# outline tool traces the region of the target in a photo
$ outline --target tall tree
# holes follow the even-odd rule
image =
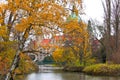
[[[106,41],[107,39],[106,43],[107,49],[106,48],[107,52],[107,61],[111,60],[109,59],[112,52],[111,49],[111,45],[107,42],[111,40],[111,0],[106,0],[104,5],[104,2],[103,5],[105,14],[104,19],[105,19],[106,33]]]
[[[15,70],[18,66],[20,59],[20,54],[25,51],[24,50],[26,43],[27,40],[29,40],[29,35],[31,34],[31,30],[35,29],[36,26],[39,27],[37,26],[42,27],[40,26],[48,27],[48,24],[50,27],[50,24],[61,25],[64,20],[65,19],[63,19],[66,14],[65,15],[64,7],[63,9],[60,5],[56,4],[55,3],[50,1],[41,3],[40,2],[39,0],[30,0],[26,1],[22,0],[8,0],[6,4],[1,5],[0,11],[1,25],[1,29],[2,33],[0,33],[0,37],[2,38],[2,41],[17,41],[17,46],[16,53],[13,60],[9,70],[6,75],[5,78],[5,80],[9,80],[13,78],[14,72]]]
[[[119,22],[120,14],[120,8],[119,10],[120,6],[120,1],[118,0],[105,0],[105,2],[103,2],[104,14],[105,12],[104,16],[105,28],[105,34],[107,35],[103,36],[106,38],[105,45],[106,45],[107,57],[107,61],[110,61],[110,58],[113,53],[116,53],[119,47],[118,48],[119,42],[119,35],[118,37],[119,31],[119,26],[120,20]],[[109,41],[112,41],[110,44]]]
[[[118,50],[120,46],[118,45],[120,44],[119,41],[119,35],[118,37],[120,30],[119,31],[120,23],[120,1],[118,0],[114,0],[116,1],[112,1],[112,13],[111,11],[112,17],[112,23],[114,24],[112,24],[115,31],[115,50],[117,53],[117,49]]]
[[[20,54],[26,51],[24,51],[26,43],[31,37],[28,35],[31,35],[32,30],[35,31],[35,35],[34,33],[35,36],[37,31],[36,27],[37,27],[41,30],[42,27],[46,27],[52,29],[56,29],[56,27],[55,26],[59,26],[59,27],[63,26],[63,22],[64,23],[66,19],[65,18],[68,12],[68,11],[65,10],[67,3],[68,2],[72,3],[74,1],[70,0],[63,0],[65,1],[58,0],[54,1],[56,0],[6,0],[8,1],[4,4],[1,4],[0,7],[0,40],[4,42],[13,41],[13,42],[16,41],[17,46],[16,53],[13,60],[9,70],[6,75],[4,80],[9,80],[13,78],[14,72],[15,70],[18,66],[20,59]],[[81,0],[75,0],[75,5],[77,2],[78,6],[80,2],[81,4]],[[54,26],[52,25],[56,25]],[[33,36],[33,33],[32,34]]]

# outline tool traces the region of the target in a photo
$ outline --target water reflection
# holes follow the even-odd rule
[[[56,73],[58,74],[53,73],[55,74],[51,73],[32,73],[34,74],[30,74],[27,78],[26,80],[63,80],[61,76],[61,74]]]
[[[120,80],[120,77],[115,77],[101,76],[92,76],[86,75],[82,73],[78,73],[66,72],[44,72],[40,73],[33,73],[27,76],[28,77],[24,80]]]

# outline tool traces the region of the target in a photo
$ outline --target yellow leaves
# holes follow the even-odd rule
[[[26,38],[28,38],[29,34],[27,31],[24,36]]]
[[[87,40],[87,42],[89,38],[88,37],[88,33],[86,28],[85,30],[86,26],[85,23],[82,22],[82,20],[79,24],[76,20],[73,20],[71,21],[66,24],[65,23],[65,28],[66,32],[65,30],[66,34],[69,34],[69,36],[72,36],[72,41],[73,39],[74,44],[79,44],[80,45],[82,43],[84,43],[82,42]]]
[[[15,71],[15,73],[20,74],[22,73],[20,69],[17,68]]]
[[[8,37],[7,32],[7,30],[5,26],[0,26],[0,36],[6,38]]]
[[[15,6],[13,1],[9,0],[8,1],[8,5],[9,7],[7,9],[13,12],[14,14],[17,9],[16,6]]]
[[[27,19],[28,22],[26,23],[28,24],[32,23],[34,21],[35,17],[33,16],[29,16]]]
[[[1,71],[0,75],[2,73],[2,74],[6,73],[10,66],[13,60],[15,53],[15,48],[13,48],[13,42],[7,41],[9,42],[0,42],[0,73]],[[2,72],[2,71],[3,71],[4,72]]]
[[[53,22],[57,24],[57,23],[59,20],[62,24],[62,18],[59,12],[54,12],[54,10],[50,10],[50,11],[47,12],[46,10],[46,12],[39,15],[44,22]]]
[[[33,28],[37,36],[38,35],[42,34],[42,28],[38,26],[34,26],[31,28]]]
[[[45,8],[49,6],[50,4],[51,3],[47,2],[43,4],[43,8],[44,6]]]
[[[57,48],[53,53],[53,55],[52,55],[55,61],[59,61],[63,58],[62,53],[63,53],[63,49],[61,48]]]
[[[16,25],[15,29],[20,32],[22,32],[26,29],[24,25],[23,24],[20,24]]]
[[[73,53],[75,54],[78,55],[80,55],[78,53],[79,53],[81,52],[83,56],[82,55],[82,59],[86,61],[88,58],[88,56],[89,58],[91,54],[89,42],[89,36],[87,28],[87,26],[83,21],[79,22],[77,19],[77,18],[68,17],[71,18],[64,26],[63,29],[64,27],[65,33],[65,34],[70,35],[68,36],[72,37],[72,41],[74,45],[75,46],[71,46],[74,47],[75,52]],[[72,54],[71,52],[71,56],[74,56]],[[77,52],[78,52],[77,54],[76,54],[76,53]],[[74,57],[73,58],[74,60]]]
[[[3,23],[4,21],[4,20],[1,16],[0,18],[0,23]]]
[[[34,70],[36,66],[35,65],[35,64],[31,62],[31,60],[29,56],[23,53],[20,53],[20,61],[19,66],[15,71],[15,72],[20,74],[27,73],[31,72],[31,70]]]
[[[85,29],[87,29],[87,24],[85,24],[85,23],[81,21],[79,24],[79,25]]]
[[[27,55],[23,53],[20,54],[20,59],[24,61],[29,60],[30,60],[30,57]]]
[[[72,62],[74,64],[76,61],[77,60],[75,56],[74,55],[74,54],[70,48],[58,48],[54,51],[56,52],[53,52],[53,55],[52,55],[55,61],[60,63],[65,62],[65,64],[70,65],[71,65]]]
[[[27,24],[28,20],[27,19],[29,18],[24,18],[21,20],[21,24],[22,22],[25,26]]]
[[[20,4],[21,0],[14,0],[14,2],[17,8]]]
[[[53,14],[49,13],[48,16],[49,17],[46,19],[51,20],[53,19]]]
[[[63,16],[65,16],[65,11],[63,7],[54,3],[50,3],[49,1],[41,4],[42,6],[38,9],[41,11],[37,13],[37,16],[40,22],[40,23],[45,24],[45,27],[47,23],[48,25],[51,21],[52,25],[55,24],[59,25],[63,23],[64,19],[63,20]]]
[[[7,8],[7,4],[2,3],[1,5],[0,3],[0,12],[6,9]]]
[[[32,22],[33,22],[34,18],[30,16],[31,17],[25,18],[23,18],[20,23],[16,25],[15,29],[20,32],[24,32],[26,28],[28,28]]]
[[[44,6],[41,4],[35,4],[36,9],[37,8],[40,8]]]
[[[2,51],[2,54],[0,55],[1,56],[1,58],[4,58],[4,56],[6,56],[6,58],[8,58],[9,61],[12,61],[12,60],[15,54],[15,50],[13,49],[8,48],[11,47],[10,45],[7,45],[8,43],[5,44],[2,48],[4,49],[4,50]],[[7,47],[6,46],[7,46]],[[4,48],[5,48],[5,49]]]
[[[65,28],[69,29],[73,28],[72,29],[74,28],[75,29],[79,28],[79,25],[77,21],[75,20],[73,21],[71,21],[65,25]]]
[[[73,7],[73,11],[78,17],[78,10],[74,5]]]
[[[6,27],[2,26],[0,26],[0,36],[7,34],[6,33]]]
[[[78,0],[79,5],[81,2],[82,4],[82,0]]]
[[[16,25],[15,29],[20,32],[22,32],[28,27],[27,20],[26,19],[22,19],[20,24]]]
[[[42,19],[48,21],[46,20],[51,21],[53,20],[53,14],[51,13],[43,13],[45,14],[41,14],[41,17]]]
[[[20,5],[20,0],[13,0],[15,1],[8,0],[8,9],[14,13],[16,12]]]
[[[77,38],[75,41],[79,43],[82,43],[83,42],[83,38]]]
[[[82,26],[80,26],[78,22],[76,21],[78,20],[74,20],[72,21],[71,21],[67,23],[64,25],[65,31],[67,33],[71,32],[71,31],[75,33],[75,32],[79,33],[83,33],[83,31],[84,31]]]

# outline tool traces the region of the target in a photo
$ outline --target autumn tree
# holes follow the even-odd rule
[[[60,63],[60,65],[69,66],[67,65],[72,66],[77,66],[81,64],[81,65],[84,64],[89,63],[91,54],[91,51],[89,41],[89,35],[87,29],[86,24],[85,24],[81,21],[79,24],[76,20],[74,21],[75,20],[68,22],[65,24],[65,30],[64,28],[65,33],[64,34],[65,38],[63,44],[64,46],[61,47],[57,49],[53,52],[53,57],[55,60],[55,61]]]
[[[34,34],[30,32],[33,30],[35,31],[38,30],[34,28],[38,27],[41,28],[41,26],[52,28],[51,29],[53,28],[48,26],[53,24],[60,25],[64,21],[63,17],[66,15],[64,10],[60,5],[53,3],[55,2],[47,1],[49,2],[44,1],[42,2],[39,0],[34,1],[34,0],[31,1],[31,0],[26,1],[22,0],[9,0],[5,3],[7,4],[2,4],[0,9],[1,27],[1,34],[0,32],[1,41],[6,42],[12,41],[16,41],[16,44],[13,44],[17,46],[17,48],[15,54],[14,58],[10,67],[10,68],[7,73],[5,79],[6,80],[12,79],[14,74],[15,69],[17,68],[21,58],[20,55],[20,54],[25,52],[24,50],[26,43],[30,38],[29,35],[37,35],[37,33]]]
[[[17,66],[19,63],[20,56],[18,55],[22,52],[20,52],[23,48],[24,43],[21,44],[21,42],[20,37],[24,38],[25,37],[25,35],[27,33],[23,33],[24,35],[20,35],[23,34],[21,33],[16,33],[15,26],[15,25],[19,23],[22,17],[22,13],[18,14],[19,12],[22,12],[22,10],[20,11],[20,8],[18,8],[19,3],[20,5],[19,1],[15,1],[16,4],[14,4],[14,2],[10,0],[7,2],[9,3],[3,4],[1,4],[0,9],[1,19],[0,28],[1,34],[0,32],[1,41],[1,45],[4,45],[2,46],[1,46],[3,52],[1,52],[2,59],[1,62],[2,62],[7,59],[8,57],[7,62],[9,62],[9,65],[5,65],[7,66],[7,69],[6,73],[4,73],[8,75],[6,76],[5,80],[8,79],[6,80],[10,79],[7,77],[10,77],[13,73],[15,71],[13,71],[16,67],[17,69]],[[3,48],[8,50],[5,51],[3,50]],[[12,42],[14,42],[13,44],[9,44]],[[24,39],[23,43],[26,40]],[[8,49],[5,47],[9,47]],[[8,70],[9,68],[11,69],[9,70]],[[4,44],[5,42],[5,46]],[[11,66],[11,68],[9,67]]]
[[[50,28],[52,31],[52,29],[56,29],[55,26],[61,27],[65,21],[66,20],[65,17],[66,17],[68,12],[65,8],[69,3],[68,3],[69,1],[71,5],[74,1],[74,5],[75,3],[78,9],[81,9],[79,8],[81,4],[81,0],[63,0],[65,1],[57,0],[22,0],[7,0],[5,4],[1,4],[0,7],[0,38],[1,42],[12,42],[16,41],[17,42],[13,45],[17,46],[15,50],[15,56],[13,55],[14,56],[6,75],[4,80],[9,80],[13,78],[14,72],[18,66],[22,57],[20,57],[21,54],[25,52],[30,52],[28,51],[23,51],[25,50],[26,42],[31,39],[30,34],[31,36],[36,35],[34,36],[39,35],[39,31],[36,31],[39,29],[41,33],[41,28],[44,27]],[[3,49],[4,47],[0,48]],[[34,52],[33,50],[32,52]],[[38,50],[37,52],[39,52]]]
[[[86,62],[90,60],[91,51],[89,41],[89,36],[87,28],[87,26],[80,18],[79,16],[78,18],[78,11],[76,7],[74,5],[71,13],[72,14],[68,16],[67,20],[63,26],[62,29],[64,30],[64,34],[63,34],[65,37],[63,45],[64,43],[64,45],[62,49],[60,47],[59,51],[60,50],[59,52],[58,50],[53,53],[54,58],[57,59],[57,62],[58,61],[64,62],[65,61],[66,63],[75,65],[76,62],[78,62],[78,64],[82,64],[81,65],[89,62]],[[60,56],[64,56],[63,57],[62,61],[60,58],[59,60]],[[72,57],[67,57],[68,55]],[[76,59],[76,60],[74,59],[75,57]],[[56,58],[57,57],[58,57],[58,59]],[[57,55],[58,54],[60,55]]]

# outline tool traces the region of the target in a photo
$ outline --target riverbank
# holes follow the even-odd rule
[[[38,72],[39,70],[39,66],[35,64],[32,64],[32,66],[25,68],[21,69],[23,68],[18,68],[15,70],[15,74],[18,75],[29,74],[34,72]]]
[[[88,66],[84,67],[86,66],[74,67],[65,67],[64,70],[65,71],[80,72],[85,73],[85,74],[94,75],[107,76],[120,76],[120,65],[116,64],[97,64]]]
[[[120,74],[120,65],[117,65],[113,64],[115,65],[111,64],[113,65],[103,64],[96,64],[94,65],[89,66],[83,67],[85,66],[79,66],[75,67],[74,65],[74,67],[70,66],[64,67],[64,69],[62,69],[62,67],[51,65],[40,65],[39,67],[39,71],[37,72],[32,73],[27,75],[28,74],[21,75],[17,75],[17,78],[14,80],[37,80],[38,78],[42,80],[43,79],[48,80],[46,79],[56,80],[56,77],[58,76],[57,80],[59,78],[61,78],[67,80],[93,80],[94,77],[95,79],[96,80],[103,80],[104,77],[104,80],[120,80],[120,76],[117,74]],[[107,71],[111,71],[113,70],[113,72],[111,72],[111,74]],[[107,68],[108,66],[109,68],[109,69]],[[99,73],[99,74],[97,73],[98,71]],[[105,73],[102,72],[104,71]],[[96,75],[98,76],[93,76]],[[115,77],[118,76],[117,78]]]
[[[77,72],[82,72],[84,68],[84,66],[78,66],[80,67],[76,66],[78,67],[72,66],[74,67],[70,66],[67,66],[63,68],[64,71]]]
[[[120,76],[120,65],[116,64],[98,64],[94,65],[88,66],[83,69],[83,72],[87,73],[85,74],[96,75],[100,75],[103,76],[101,75],[106,76],[104,75],[109,76]]]

